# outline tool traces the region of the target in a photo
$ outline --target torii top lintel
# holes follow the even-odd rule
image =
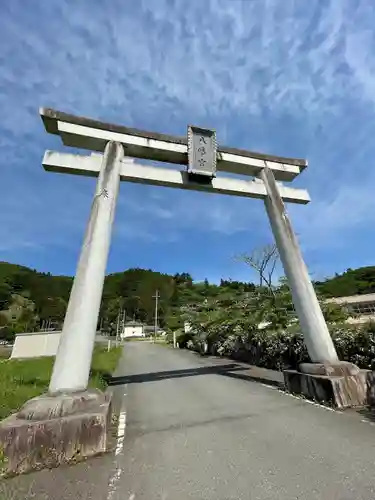
[[[110,140],[121,142],[124,146],[127,156],[179,164],[188,164],[187,148],[188,144],[187,138],[129,128],[121,125],[111,124],[62,112],[48,108],[41,108],[40,112],[46,131],[50,133],[60,135],[65,145],[97,151],[104,151],[105,145]],[[292,181],[307,165],[307,161],[303,159],[288,158],[265,154],[252,152],[240,149],[219,146],[217,150],[217,170],[244,175],[257,176],[264,167],[269,167],[273,172],[276,179],[283,181]]]

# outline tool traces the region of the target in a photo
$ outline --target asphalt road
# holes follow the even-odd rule
[[[261,500],[327,499],[332,500],[368,500],[375,497],[375,426],[363,420],[358,414],[334,412],[286,395],[273,388],[245,379],[231,361],[200,358],[192,353],[141,342],[127,343],[117,375],[117,390],[126,411],[120,420],[124,424],[126,416],[125,438],[118,441],[117,454],[92,460],[86,463],[38,473],[7,481],[7,499],[29,498],[63,500],[71,499],[116,500],[238,500],[242,499]]]

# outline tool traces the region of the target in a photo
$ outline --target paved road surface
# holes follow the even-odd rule
[[[126,435],[123,444],[119,440],[118,455],[95,459],[84,464],[47,471],[7,481],[8,499],[29,498],[63,500],[71,499],[116,500],[274,500],[314,499],[345,500],[369,500],[375,497],[375,426],[362,421],[360,415],[333,412],[286,395],[273,388],[243,379],[241,370],[237,372],[231,361],[201,358],[191,353],[146,343],[127,343],[119,372],[119,381],[127,384],[118,387],[119,394],[126,394]],[[18,494],[11,497],[10,492],[18,490]]]

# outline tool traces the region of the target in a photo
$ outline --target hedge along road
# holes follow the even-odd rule
[[[246,380],[246,373],[232,361],[213,358],[202,358],[192,353],[147,343],[127,343],[117,375],[117,389],[123,396],[122,416],[119,422],[117,453],[71,467],[41,472],[7,482],[7,489],[19,494],[8,498],[27,498],[34,494],[36,498],[114,500],[237,500],[244,499],[271,500],[314,499],[367,500],[374,497],[375,428],[356,414],[334,412],[291,397],[263,384]]]

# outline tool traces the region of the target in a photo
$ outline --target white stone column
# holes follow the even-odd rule
[[[299,247],[297,239],[294,233],[272,171],[268,168],[264,168],[260,176],[266,187],[268,196],[265,200],[266,209],[287,279],[289,283],[296,312],[298,316],[305,343],[312,362],[327,362],[334,363],[338,361],[337,354],[323,315]]]
[[[121,161],[124,155],[123,147],[120,143],[110,142],[106,145],[91,211],[71,292],[49,388],[49,393],[84,391],[87,387],[103,288],[117,199],[119,190]]]

